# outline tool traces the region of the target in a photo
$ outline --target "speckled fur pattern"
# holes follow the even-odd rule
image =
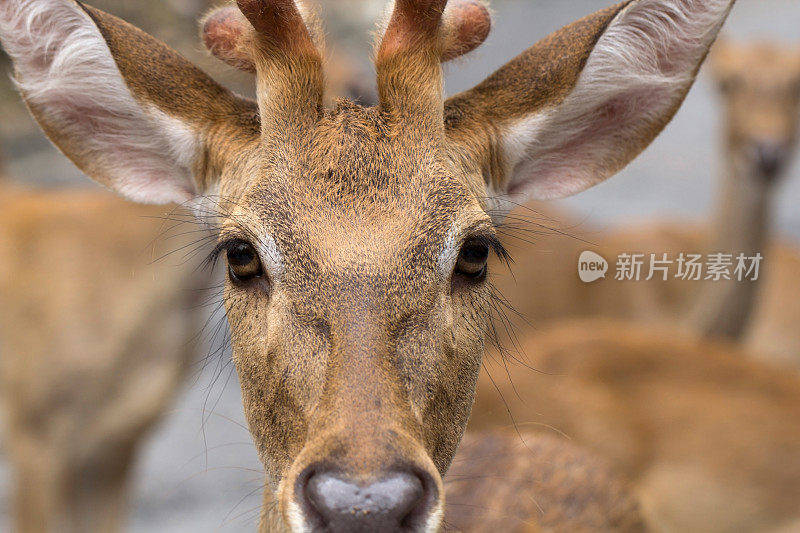
[[[578,446],[562,437],[524,431],[520,433],[511,430],[466,434],[445,480],[447,503],[445,530],[467,533],[481,533],[495,531],[507,533],[572,533],[577,532],[644,533],[647,529],[629,482],[602,457]]]

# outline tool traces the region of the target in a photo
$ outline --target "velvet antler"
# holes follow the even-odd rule
[[[201,37],[206,47],[215,57],[240,70],[255,73],[256,69],[253,54],[252,25],[236,6],[223,6],[209,13],[204,19],[201,25]],[[450,2],[443,16],[442,31],[443,35],[442,52],[442,61],[449,61],[469,53],[482,44],[488,36],[491,28],[491,15],[486,6],[477,0],[455,0]],[[314,34],[312,27],[312,39]]]

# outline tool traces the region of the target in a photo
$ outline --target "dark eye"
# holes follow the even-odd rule
[[[455,269],[455,273],[467,277],[474,279],[478,279],[484,277],[487,271],[487,265],[490,252],[489,245],[479,240],[470,240],[463,245],[458,258]]]
[[[229,274],[233,282],[245,282],[263,276],[263,267],[256,251],[251,244],[241,241],[237,241],[230,246],[227,250],[227,260],[229,267]]]

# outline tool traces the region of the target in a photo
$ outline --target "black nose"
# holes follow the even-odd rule
[[[429,507],[426,495],[426,485],[420,477],[414,473],[400,472],[389,473],[377,480],[364,485],[347,480],[344,476],[331,472],[324,471],[312,474],[304,485],[299,488],[301,493],[298,497],[304,499],[306,509],[311,511],[311,521],[319,523],[319,529],[333,533],[372,533],[414,531],[421,528]]]
[[[755,147],[755,151],[759,170],[764,177],[771,180],[776,177],[782,168],[786,157],[786,149],[781,144],[775,143],[758,143]]]

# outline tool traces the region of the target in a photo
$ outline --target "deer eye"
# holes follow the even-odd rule
[[[479,279],[484,277],[487,271],[487,267],[490,251],[488,244],[480,240],[470,240],[463,245],[458,258],[455,269],[455,273],[473,279]]]
[[[252,245],[243,241],[236,241],[230,245],[227,250],[227,260],[229,268],[229,274],[232,281],[237,282],[245,282],[263,276],[263,267],[256,251]]]

